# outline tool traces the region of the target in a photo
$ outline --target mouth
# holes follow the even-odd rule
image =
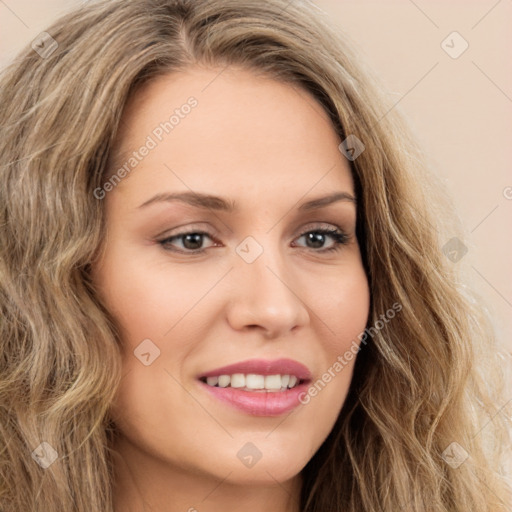
[[[311,374],[308,368],[300,363],[289,359],[281,359],[276,361],[258,360],[253,359],[237,363],[210,371],[197,377],[202,388],[217,401],[225,403],[244,413],[256,416],[277,416],[290,411],[301,403],[300,397],[305,393],[311,380]]]
[[[243,391],[254,392],[282,392],[299,386],[308,381],[305,379],[301,379],[295,375],[284,374],[284,375],[277,374],[273,375],[251,374],[236,373],[231,375],[223,374],[218,376],[202,377],[198,380],[212,387],[225,388],[235,388]]]

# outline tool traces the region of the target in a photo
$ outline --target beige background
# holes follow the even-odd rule
[[[511,0],[459,0],[455,1],[413,0],[376,1],[362,0],[316,0],[315,4],[330,15],[335,24],[346,33],[379,76],[397,106],[408,118],[452,196],[468,235],[468,252],[457,265],[465,267],[469,279],[488,305],[494,318],[500,342],[512,352],[512,284],[510,263],[512,259],[512,176],[511,170],[512,100],[511,34],[512,4]],[[0,66],[4,65],[25,44],[33,40],[57,15],[83,2],[68,0],[0,0]],[[440,45],[454,30],[470,45],[458,58],[451,58]],[[444,44],[451,46],[450,52],[457,51],[464,42],[451,36]]]

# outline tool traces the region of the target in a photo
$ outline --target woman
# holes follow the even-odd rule
[[[224,0],[107,0],[89,3],[58,21],[2,73],[1,83],[2,225],[1,423],[0,510],[134,511],[223,510],[328,511],[505,512],[510,498],[498,459],[507,439],[491,328],[468,293],[463,290],[440,248],[443,240],[420,154],[400,120],[378,95],[376,84],[347,46],[311,5],[303,2]]]

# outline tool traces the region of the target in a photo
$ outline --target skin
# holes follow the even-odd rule
[[[177,74],[161,76],[138,91],[126,106],[116,152],[125,155],[140,147],[153,130],[192,95],[199,103],[105,198],[107,233],[103,255],[93,264],[93,276],[99,295],[120,326],[124,373],[111,413],[122,435],[116,445],[115,512],[174,511],[222,512],[240,510],[251,512],[267,510],[270,502],[275,512],[299,511],[300,472],[331,431],[347,395],[355,357],[308,403],[277,417],[251,415],[216,400],[195,379],[200,373],[250,358],[276,359],[287,356],[308,366],[315,382],[346,351],[366,326],[369,309],[369,290],[355,233],[356,207],[352,201],[339,201],[319,209],[299,213],[298,207],[306,201],[341,191],[355,195],[348,162],[338,149],[340,141],[322,107],[305,91],[238,68],[210,69],[196,67]],[[233,213],[199,208],[176,201],[159,201],[139,209],[140,205],[158,193],[192,191],[212,194],[236,201],[240,211]],[[304,233],[316,233],[319,228],[344,230],[349,240],[336,251],[321,252],[337,244],[329,234],[313,242]],[[249,264],[235,250],[250,235],[264,251],[256,260]],[[146,366],[133,352],[147,338],[159,348],[160,356]],[[261,459],[249,469],[236,455],[250,441],[261,451]],[[210,235],[189,240],[177,237],[163,246],[157,242],[178,234],[205,231]]]

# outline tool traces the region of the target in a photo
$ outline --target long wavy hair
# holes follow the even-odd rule
[[[150,79],[198,65],[215,67],[240,66],[310,92],[327,112],[341,140],[354,134],[366,148],[351,164],[358,202],[357,234],[371,290],[369,328],[397,301],[403,308],[394,318],[372,332],[358,355],[349,392],[333,430],[303,470],[302,512],[494,512],[510,510],[510,493],[500,456],[510,438],[503,408],[503,376],[492,324],[441,248],[453,232],[450,224],[439,221],[451,210],[405,120],[380,91],[378,82],[354,52],[352,43],[330,25],[325,14],[304,0],[102,0],[84,4],[50,26],[42,43],[26,47],[1,73],[0,82],[0,508],[4,512],[34,511],[113,512],[113,467],[111,442],[117,431],[109,413],[121,377],[119,327],[99,299],[90,277],[90,268],[105,238],[104,204],[93,192],[105,182],[124,107],[129,97]],[[449,454],[468,454],[463,464],[453,464]],[[46,469],[40,462],[57,457]]]

